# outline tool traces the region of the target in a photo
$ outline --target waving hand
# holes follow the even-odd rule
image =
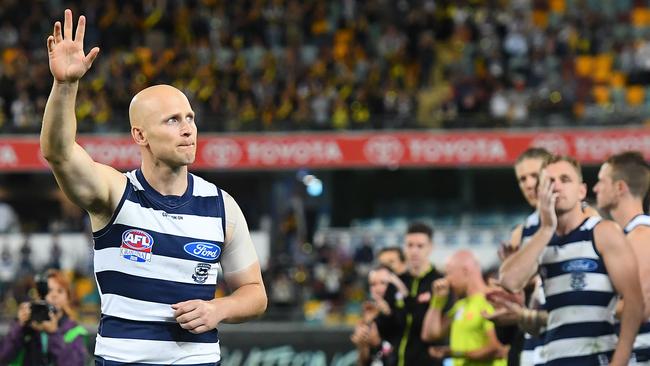
[[[88,71],[99,52],[99,47],[93,47],[87,55],[84,54],[83,44],[85,32],[86,20],[84,16],[79,17],[76,33],[74,39],[72,35],[73,27],[73,22],[72,11],[66,8],[64,20],[63,29],[59,21],[55,22],[54,26],[53,35],[48,36],[47,44],[50,70],[56,81],[62,83],[77,82]]]

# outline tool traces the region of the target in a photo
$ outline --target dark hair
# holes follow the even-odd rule
[[[422,222],[415,222],[410,224],[407,230],[407,234],[411,234],[420,233],[427,235],[430,240],[432,240],[434,232],[433,228],[430,226]]]
[[[605,162],[611,165],[612,169],[611,177],[613,181],[622,180],[628,185],[630,192],[633,196],[643,198],[648,192],[650,181],[650,170],[642,154],[637,151],[627,151],[612,156]]]
[[[549,165],[561,162],[567,162],[573,167],[577,174],[580,182],[582,182],[583,178],[580,164],[575,158],[565,155],[553,155],[547,160],[542,164],[542,169],[546,168]]]
[[[540,147],[530,147],[520,154],[515,161],[515,165],[516,165],[527,159],[540,159],[544,162],[553,156],[549,151],[544,148]]]
[[[388,266],[383,264],[376,264],[371,268],[369,272],[383,270],[381,269],[389,271],[390,273],[394,273],[392,269]]]
[[[392,246],[390,247],[385,247],[380,250],[377,255],[377,257],[378,257],[384,253],[391,252],[396,252],[401,262],[405,262],[406,259],[404,254],[400,247]]]

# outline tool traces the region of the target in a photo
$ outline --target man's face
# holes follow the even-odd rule
[[[432,251],[433,244],[427,235],[423,233],[411,233],[406,235],[405,241],[404,251],[406,258],[407,266],[412,267],[421,268],[429,262],[429,257]]]
[[[143,97],[138,110],[142,133],[144,140],[141,144],[147,146],[153,157],[154,161],[161,161],[171,166],[187,165],[194,162],[196,152],[197,130],[194,118],[194,113],[187,99],[180,91],[170,88],[160,88]]]
[[[385,269],[379,269],[375,270],[371,270],[368,275],[368,277],[370,292],[373,298],[383,298],[389,283],[389,272]]]
[[[537,205],[537,187],[539,178],[539,174],[542,164],[542,160],[540,159],[531,158],[523,160],[515,166],[515,172],[519,187],[527,202],[534,207]]]
[[[449,283],[451,289],[456,295],[460,296],[464,296],[466,292],[466,285],[467,273],[463,270],[462,266],[457,263],[451,261],[446,264],[446,276],[445,276]]]
[[[404,264],[400,259],[399,255],[396,251],[390,250],[392,251],[387,251],[383,252],[378,256],[377,260],[379,264],[384,265],[390,268],[394,273],[400,273],[405,269],[403,268]]]
[[[554,184],[553,191],[557,196],[555,207],[557,214],[562,214],[573,209],[583,201],[586,196],[586,186],[581,180],[572,164],[565,161],[560,161],[549,165],[545,168],[543,174]]]
[[[597,207],[602,210],[608,211],[617,206],[617,196],[615,183],[612,178],[612,168],[610,164],[604,163],[601,167],[598,174],[598,181],[594,187],[593,190],[596,195],[597,201]]]

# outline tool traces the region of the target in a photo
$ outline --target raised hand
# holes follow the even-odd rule
[[[497,253],[500,260],[503,261],[518,250],[520,246],[516,246],[508,242],[501,242]]]
[[[449,294],[450,290],[450,286],[449,281],[445,278],[441,278],[436,280],[432,283],[432,293],[434,296],[447,297]]]
[[[55,80],[61,83],[70,83],[78,81],[88,71],[99,52],[99,47],[93,47],[87,55],[85,55],[83,45],[85,30],[86,20],[84,16],[79,17],[76,33],[74,39],[72,38],[73,22],[72,12],[69,8],[65,10],[63,29],[59,21],[55,22],[54,27],[53,34],[47,38],[47,45],[50,70]]]
[[[546,174],[543,170],[541,176],[541,183],[538,189],[538,207],[540,218],[540,223],[542,227],[548,227],[555,230],[557,226],[557,216],[555,206],[558,194],[554,190],[554,183]]]
[[[31,316],[31,307],[29,302],[24,302],[19,305],[17,316],[19,322],[21,326],[25,326],[28,322]]]

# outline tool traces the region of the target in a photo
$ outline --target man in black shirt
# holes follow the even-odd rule
[[[405,283],[408,292],[406,296],[393,285],[388,286],[385,298],[390,307],[391,311],[389,315],[381,315],[376,321],[382,339],[388,339],[393,340],[396,353],[396,366],[436,366],[441,365],[441,361],[430,357],[428,349],[434,343],[425,343],[421,339],[422,324],[431,299],[431,284],[443,276],[434,268],[429,259],[433,249],[433,229],[428,225],[421,223],[413,223],[408,229],[403,246],[407,264],[407,271],[398,277]],[[445,339],[442,343],[435,343],[435,345],[447,344]],[[448,301],[448,307],[452,306],[452,301]]]

